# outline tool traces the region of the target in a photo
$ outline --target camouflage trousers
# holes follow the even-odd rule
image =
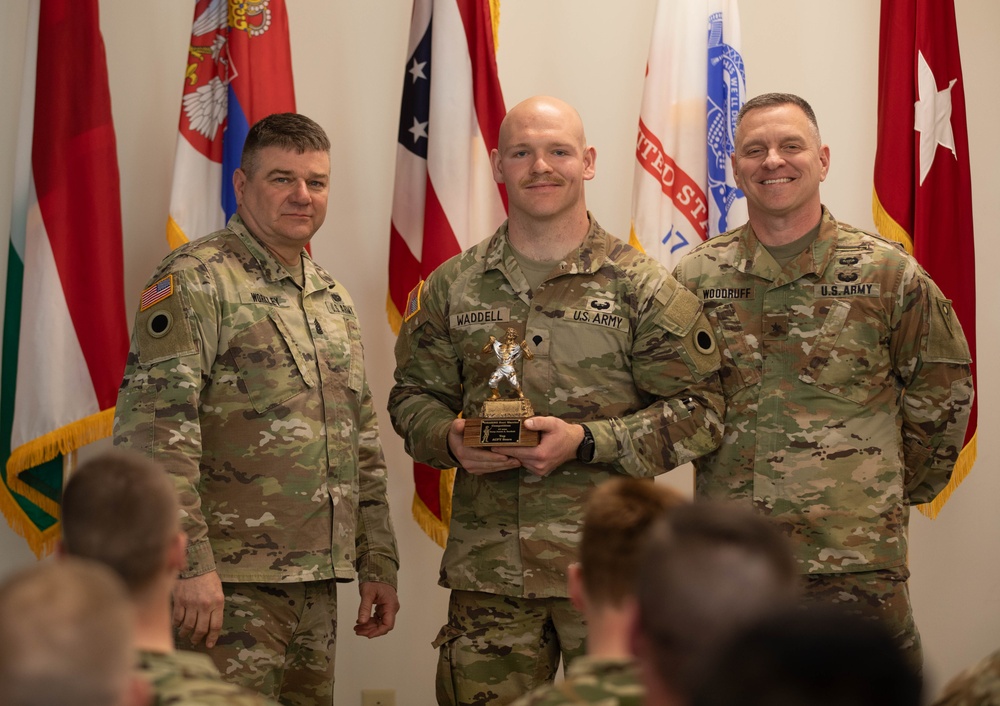
[[[541,685],[554,680],[561,656],[565,667],[585,651],[586,627],[582,614],[573,608],[568,598],[550,598],[532,599],[477,592],[452,591],[449,603],[448,622],[440,631],[432,646],[440,649],[436,685],[438,703],[442,706],[503,706]]]
[[[225,606],[222,630],[216,645],[207,650],[203,642],[193,646],[183,638],[178,638],[179,646],[209,655],[226,681],[257,691],[287,706],[333,705],[336,627],[336,581],[327,580],[300,583],[259,584],[223,583]]]
[[[918,674],[922,674],[923,658],[921,640],[914,621],[907,583],[909,571],[906,565],[887,569],[865,572],[834,574],[808,574],[803,577],[803,598],[807,601],[835,604],[853,614],[879,619],[895,639],[909,662],[916,669]]]

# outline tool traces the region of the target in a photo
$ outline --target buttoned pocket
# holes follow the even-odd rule
[[[296,350],[280,320],[270,316],[253,324],[231,338],[229,351],[240,378],[239,387],[245,391],[254,410],[262,415],[306,390],[310,386],[302,372],[302,362],[297,359]]]

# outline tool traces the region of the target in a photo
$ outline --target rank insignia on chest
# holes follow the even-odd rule
[[[169,297],[174,293],[172,274],[168,274],[156,282],[145,289],[140,296],[140,311],[144,311],[149,308]]]

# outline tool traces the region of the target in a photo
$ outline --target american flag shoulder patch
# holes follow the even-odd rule
[[[168,274],[147,288],[141,293],[140,300],[140,311],[144,311],[159,302],[171,296],[174,292],[172,274]]]
[[[409,294],[407,300],[403,315],[403,321],[407,322],[420,311],[421,305],[420,301],[422,289],[425,281],[422,278]]]

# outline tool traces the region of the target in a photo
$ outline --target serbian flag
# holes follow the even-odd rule
[[[266,0],[250,3],[233,0],[197,0],[185,77],[166,238],[172,248],[222,228],[236,209],[231,176],[239,164],[245,138],[251,125],[268,114],[295,111],[295,105],[287,15],[284,0]]]
[[[882,0],[880,27],[877,144],[874,171],[873,214],[879,233],[903,244],[924,267],[947,298],[951,299],[975,359],[976,351],[976,290],[971,180],[964,89],[953,0]],[[964,446],[949,484],[936,499],[919,508],[933,519],[958,485],[967,476],[976,458],[977,404],[974,400]]]
[[[79,447],[111,434],[115,401],[129,344],[124,301],[121,211],[116,147],[104,46],[99,26],[98,0],[36,0],[31,4],[20,121],[7,272],[0,401],[0,451],[3,461],[0,506],[13,529],[23,535],[39,557],[51,550],[58,538],[59,506],[64,475]]]
[[[630,243],[672,269],[684,254],[702,241],[743,224],[746,219],[745,197],[735,185],[731,165],[736,117],[746,97],[745,66],[740,51],[740,30],[737,0],[660,0],[656,9],[639,120],[632,201],[632,225]]]
[[[489,0],[414,0],[401,104],[391,228],[390,232],[388,313],[390,324],[396,333],[406,313],[408,296],[429,273],[449,258],[492,234],[506,217],[506,191],[493,180],[488,154],[497,146],[499,127],[505,110],[496,70],[494,22]],[[443,546],[447,538],[454,471],[442,471],[414,463],[415,490],[413,506],[414,517],[431,538]]]

